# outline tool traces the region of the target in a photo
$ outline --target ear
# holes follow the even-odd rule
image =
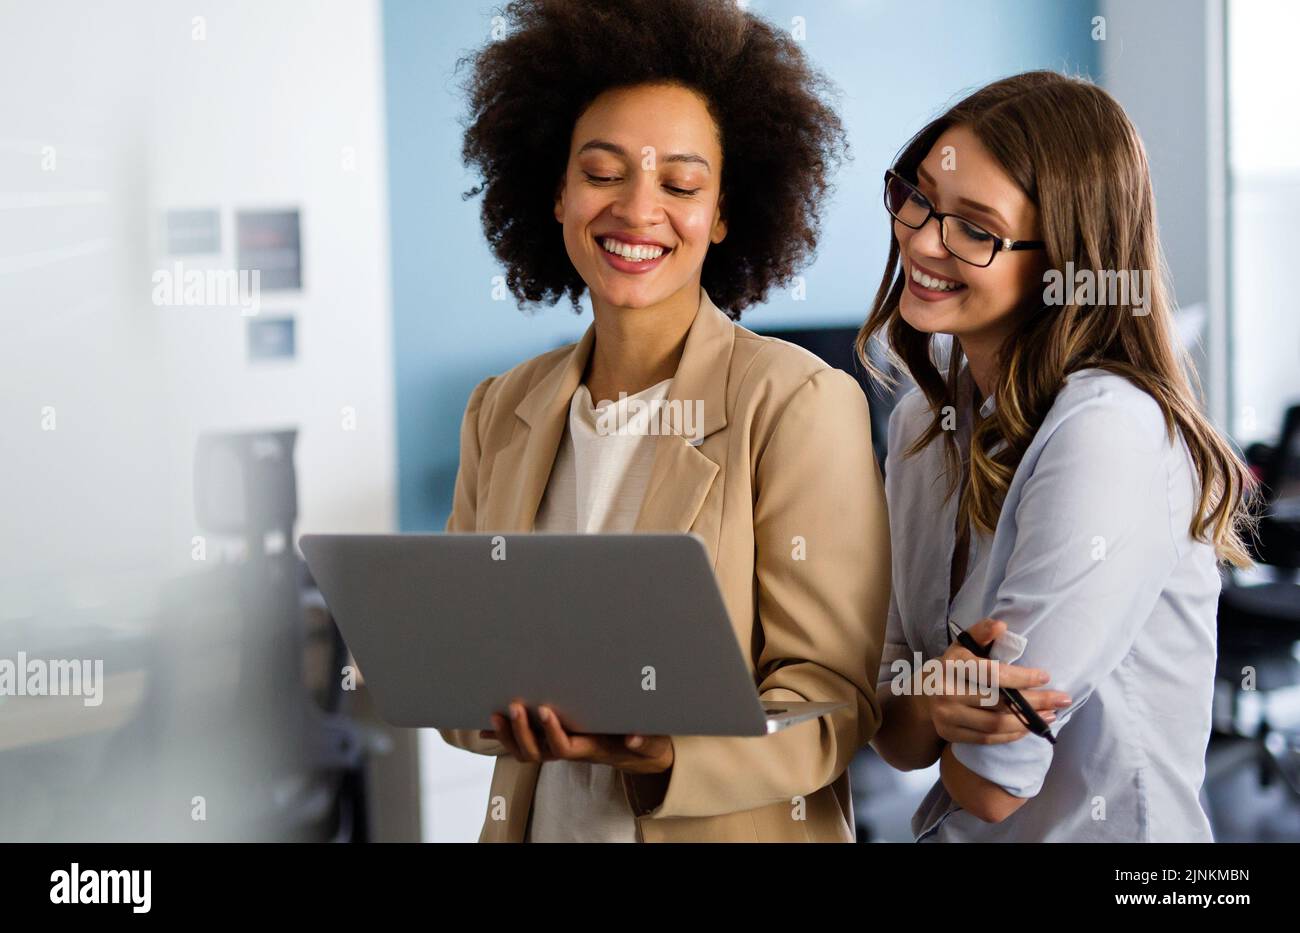
[[[558,222],[563,223],[565,187],[566,178],[562,175],[557,185],[555,196],[553,214]]]
[[[713,225],[710,236],[710,241],[715,244],[722,242],[727,233],[727,224],[724,213],[722,200],[720,197],[718,206],[715,212],[715,216]]]

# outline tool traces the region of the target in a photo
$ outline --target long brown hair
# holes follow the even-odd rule
[[[1014,312],[1014,329],[1000,349],[994,414],[977,422],[971,435],[970,470],[959,499],[960,518],[991,534],[1015,470],[1066,379],[1073,372],[1094,367],[1121,375],[1153,397],[1162,411],[1171,443],[1181,431],[1199,478],[1199,494],[1188,534],[1213,545],[1219,559],[1243,568],[1252,562],[1241,535],[1251,523],[1246,498],[1253,481],[1244,464],[1201,412],[1192,364],[1176,339],[1166,269],[1158,237],[1153,192],[1144,147],[1123,109],[1109,94],[1084,79],[1037,70],[999,80],[964,98],[914,136],[895,162],[895,170],[910,180],[939,137],[952,126],[968,127],[1039,209],[1049,267],[1064,272],[1071,261],[1075,270],[1148,270],[1152,279],[1144,307],[1136,312],[1132,301],[1083,305],[1072,302]],[[959,464],[953,433],[943,431],[941,411],[957,403],[962,356],[959,340],[953,340],[946,373],[941,372],[934,336],[911,327],[898,312],[905,281],[899,246],[892,229],[886,269],[855,348],[864,365],[877,374],[868,353],[872,340],[884,336],[891,358],[906,370],[926,397],[935,418],[907,453],[911,454],[946,435],[950,465]]]

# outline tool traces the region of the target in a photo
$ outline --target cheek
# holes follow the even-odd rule
[[[1023,304],[1029,295],[1023,270],[1011,263],[999,262],[1005,259],[1005,254],[999,256],[990,267],[969,269],[966,273],[966,281],[972,298],[987,318],[994,319],[1009,313]]]
[[[674,230],[684,246],[690,249],[705,249],[710,243],[716,206],[712,204],[682,204],[669,211],[669,220]]]
[[[601,191],[587,185],[570,183],[561,215],[567,233],[571,228],[578,229],[597,218],[605,208],[610,199]]]
[[[1043,279],[1047,266],[1039,253],[1039,258],[1027,257],[1021,272],[1021,290],[1024,304],[1040,307],[1044,302],[1044,290],[1047,286]]]

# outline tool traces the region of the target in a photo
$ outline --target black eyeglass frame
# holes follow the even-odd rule
[[[999,252],[1038,249],[1046,248],[1045,240],[1014,240],[1010,238],[997,236],[983,226],[957,214],[937,211],[933,204],[915,184],[909,181],[892,168],[885,172],[883,198],[885,207],[892,218],[912,230],[920,230],[932,217],[938,219],[940,226],[941,241],[946,249],[954,258],[978,268],[985,268],[990,265]],[[958,255],[948,246],[945,230],[945,219],[952,217],[992,237],[993,249],[987,262],[980,264]],[[916,193],[927,205],[927,214],[920,223],[914,225],[905,221],[895,213],[890,204],[888,191],[890,183],[894,178]]]

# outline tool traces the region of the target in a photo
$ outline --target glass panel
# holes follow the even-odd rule
[[[1228,106],[1230,201],[1230,377],[1233,402],[1230,424],[1233,435],[1242,445],[1261,440],[1276,443],[1284,408],[1300,402],[1300,319],[1295,300],[1293,279],[1296,217],[1300,217],[1300,121],[1294,120],[1294,105],[1284,107],[1294,81],[1294,37],[1300,33],[1300,4],[1282,4],[1252,0],[1231,0],[1228,7]]]

